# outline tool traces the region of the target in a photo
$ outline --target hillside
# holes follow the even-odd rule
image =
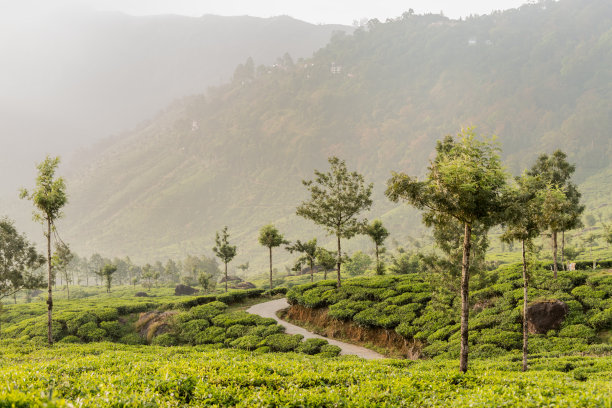
[[[576,164],[579,181],[608,167],[612,148],[609,135],[612,118],[612,4],[602,0],[587,2],[567,0],[527,5],[515,10],[455,22],[439,15],[406,15],[383,24],[373,21],[349,35],[336,34],[329,45],[304,61],[283,60],[273,67],[251,69],[239,66],[231,82],[211,90],[206,94],[184,98],[139,128],[114,138],[97,147],[97,158],[75,169],[68,182],[71,198],[62,227],[65,238],[80,253],[96,252],[147,258],[180,257],[189,252],[209,253],[216,230],[227,224],[240,251],[235,264],[249,260],[256,266],[264,265],[266,253],[257,245],[257,230],[272,221],[291,239],[322,235],[321,231],[292,215],[305,194],[300,179],[311,178],[313,169],[326,169],[326,157],[337,154],[375,183],[375,206],[370,216],[382,216],[397,240],[418,235],[419,217],[411,211],[391,205],[383,198],[384,183],[394,169],[422,175],[436,139],[473,124],[481,134],[497,134],[510,171],[518,174],[539,152],[562,148]],[[366,242],[356,240],[348,250]]]
[[[32,178],[34,162],[50,152],[66,156],[105,137],[132,128],[142,121],[153,116],[176,98],[203,92],[210,86],[225,83],[231,78],[235,67],[251,57],[256,65],[272,65],[287,52],[294,58],[307,57],[328,43],[332,33],[338,30],[351,32],[353,28],[337,25],[314,25],[283,16],[270,18],[205,16],[197,18],[169,15],[138,17],[112,12],[95,12],[73,6],[40,16],[33,9],[25,16],[11,16],[13,7],[0,5],[0,52],[3,56],[0,75],[0,142],[12,152],[0,158],[0,194],[14,195],[17,188]]]

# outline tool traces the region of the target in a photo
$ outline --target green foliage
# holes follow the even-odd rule
[[[301,340],[303,339],[303,335],[292,335],[280,333],[268,336],[264,341],[264,345],[267,345],[272,351],[283,352],[287,352],[296,350],[300,344]]]
[[[311,338],[304,341],[297,347],[296,351],[305,354],[312,355],[320,353],[323,346],[328,345],[327,340],[316,338]]]
[[[360,251],[356,251],[345,263],[345,270],[349,276],[363,275],[369,268],[372,264],[372,259],[366,254]]]

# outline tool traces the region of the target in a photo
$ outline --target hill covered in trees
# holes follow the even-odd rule
[[[98,251],[115,255],[126,254],[159,258],[211,251],[215,231],[228,224],[239,248],[239,260],[264,260],[266,253],[257,243],[257,229],[272,221],[292,240],[322,233],[295,217],[295,208],[306,195],[300,180],[311,177],[313,169],[325,168],[327,156],[337,155],[375,184],[373,216],[381,216],[398,240],[414,234],[420,218],[405,208],[398,208],[383,197],[384,183],[392,171],[424,172],[434,141],[465,126],[477,126],[477,133],[497,135],[510,171],[517,174],[530,165],[538,154],[559,148],[568,152],[570,161],[576,163],[578,181],[607,170],[612,149],[612,4],[602,0],[587,2],[565,0],[540,2],[504,12],[457,21],[438,15],[414,15],[410,13],[384,23],[373,20],[350,35],[336,33],[329,44],[308,59],[281,58],[275,66],[240,65],[236,68],[231,82],[200,95],[184,98],[133,131],[108,140],[96,148],[100,153],[85,165],[76,166],[68,182],[71,201],[62,227],[78,252]]]

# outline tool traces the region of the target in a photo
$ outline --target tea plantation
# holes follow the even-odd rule
[[[410,274],[358,278],[345,281],[341,288],[336,288],[335,281],[323,281],[294,287],[287,294],[289,302],[311,308],[328,308],[328,316],[338,320],[348,321],[363,327],[393,330],[406,339],[415,341],[422,346],[422,356],[455,358],[459,354],[460,300],[456,294],[433,286],[425,275]],[[603,271],[595,272],[580,271],[560,272],[557,279],[552,279],[552,272],[541,269],[532,278],[528,294],[530,302],[559,300],[568,305],[569,312],[559,329],[530,336],[530,353],[579,351],[594,354],[611,353],[610,334],[612,327],[612,274]],[[522,311],[523,285],[520,265],[507,265],[486,274],[473,284],[471,295],[471,309],[469,325],[470,352],[473,357],[495,356],[520,349],[522,342]]]
[[[166,406],[309,407],[441,407],[488,407],[492,406],[549,407],[612,407],[612,357],[564,357],[533,360],[531,372],[520,373],[520,356],[476,361],[467,375],[458,374],[455,361],[445,360],[412,361],[402,360],[365,361],[352,357],[328,358],[292,353],[261,354],[238,350],[214,349],[209,346],[185,347],[133,346],[108,343],[60,344],[50,348],[5,343],[0,349],[0,406],[16,407],[45,406],[49,407],[80,406],[88,407],[109,406],[119,407]]]

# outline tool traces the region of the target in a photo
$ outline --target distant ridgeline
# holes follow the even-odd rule
[[[401,210],[383,198],[384,183],[392,170],[414,174],[424,171],[435,140],[466,126],[476,126],[477,133],[498,135],[509,170],[515,173],[528,166],[539,153],[562,149],[577,166],[577,182],[610,166],[612,117],[612,2],[606,1],[540,1],[517,9],[458,21],[438,15],[405,15],[384,24],[373,20],[350,35],[334,34],[329,45],[303,61],[284,56],[273,66],[254,66],[249,62],[238,67],[231,82],[201,95],[182,99],[134,131],[101,147],[99,158],[68,181],[71,201],[65,223],[66,237],[80,254],[96,251],[139,258],[183,257],[187,253],[208,253],[213,245],[214,232],[228,224],[239,248],[238,262],[251,259],[253,265],[264,265],[266,254],[257,243],[257,230],[271,221],[291,240],[322,234],[293,215],[305,193],[300,180],[311,177],[313,169],[325,167],[329,155],[337,155],[375,184],[373,218],[382,216],[395,239],[402,240],[420,224],[420,217],[407,210]]]

